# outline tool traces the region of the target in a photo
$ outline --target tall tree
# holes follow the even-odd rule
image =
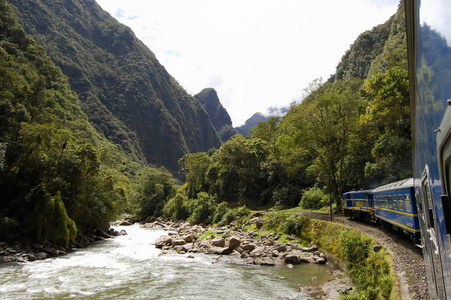
[[[372,155],[375,162],[368,162],[366,166],[366,175],[374,181],[389,182],[411,176],[411,138],[410,121],[409,88],[408,75],[406,70],[400,67],[395,67],[390,69],[385,73],[376,73],[367,81],[363,89],[362,95],[368,100],[368,106],[365,114],[361,116],[360,123],[368,128],[368,133],[367,138],[373,142]]]
[[[293,148],[302,164],[306,165],[308,172],[316,176],[317,180],[328,186],[339,207],[344,183],[343,178],[344,170],[344,163],[348,150],[350,135],[355,129],[362,101],[359,94],[360,80],[355,79],[350,81],[340,81],[321,87],[321,91],[314,94],[306,103],[293,107],[282,122],[283,134],[279,137],[278,146],[282,153],[289,154]]]

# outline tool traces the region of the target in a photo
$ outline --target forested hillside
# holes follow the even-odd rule
[[[361,34],[346,52],[337,66],[336,72],[329,81],[357,78],[366,79],[372,76],[376,72],[384,72],[390,68],[398,65],[407,70],[407,58],[406,53],[407,49],[405,28],[404,4],[401,0],[398,11],[387,21],[383,24],[376,26],[371,30],[366,31]]]
[[[85,113],[81,110],[77,96],[71,89],[66,76],[52,62],[43,48],[29,38],[17,21],[11,7],[4,0],[0,0],[0,193],[0,242],[11,240],[45,241],[64,241],[66,244],[77,235],[77,231],[108,226],[108,222],[114,219],[126,209],[131,184],[126,175],[135,171],[138,167],[124,155],[119,149],[96,132],[89,122]]]
[[[185,154],[191,152],[205,151],[220,146],[220,140],[203,106],[183,89],[158,61],[154,55],[142,42],[138,40],[129,28],[119,23],[106,12],[101,9],[94,0],[30,0],[26,1],[8,0],[14,6],[25,31],[44,47],[51,58],[69,78],[69,83],[78,96],[83,110],[96,129],[132,156],[136,161],[144,161],[159,166],[165,166],[173,171],[177,170],[177,160]]]

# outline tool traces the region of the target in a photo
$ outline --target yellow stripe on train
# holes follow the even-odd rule
[[[389,219],[376,215],[376,217],[384,220],[388,222],[389,223],[391,223],[403,228],[404,228],[408,230],[416,232],[420,232],[420,229],[414,229],[410,227],[404,225],[397,222],[392,221],[394,220]]]

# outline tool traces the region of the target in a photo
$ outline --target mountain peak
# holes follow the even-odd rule
[[[231,138],[236,132],[233,128],[231,119],[226,109],[221,104],[218,96],[216,91],[212,88],[205,88],[199,93],[194,97],[199,100],[204,107],[208,114],[213,125],[218,133],[220,138],[222,142],[224,142]]]

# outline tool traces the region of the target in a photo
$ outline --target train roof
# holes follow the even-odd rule
[[[395,182],[382,186],[373,189],[373,193],[378,192],[394,190],[398,190],[400,189],[413,187],[414,183],[413,178],[408,178],[410,179],[405,179]]]
[[[370,193],[373,191],[371,190],[352,190],[354,191],[350,191],[343,194],[349,194],[364,193]]]

